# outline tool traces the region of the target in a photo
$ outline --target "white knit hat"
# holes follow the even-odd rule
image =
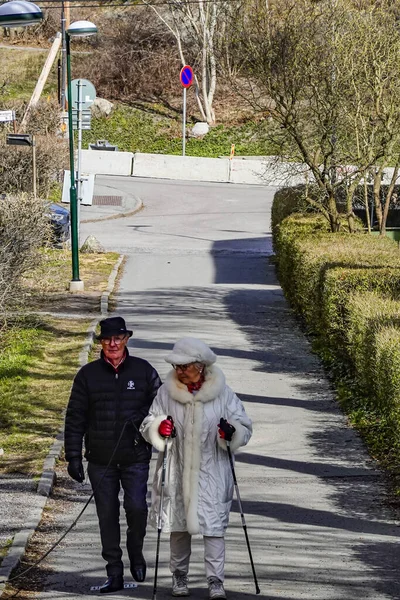
[[[174,345],[171,353],[165,358],[166,362],[177,365],[198,362],[208,366],[214,363],[217,358],[213,351],[205,343],[198,339],[190,337],[185,337],[177,341]]]

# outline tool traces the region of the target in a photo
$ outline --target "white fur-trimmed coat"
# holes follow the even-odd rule
[[[218,424],[222,416],[236,428],[230,446],[233,452],[248,442],[252,433],[252,425],[239,398],[226,384],[224,375],[218,367],[213,365],[205,369],[205,381],[199,391],[194,394],[189,393],[186,386],[179,381],[174,370],[169,373],[164,384],[160,387],[147,416],[142,423],[140,430],[144,438],[160,451],[157,462],[152,491],[152,501],[149,518],[151,524],[157,528],[160,497],[163,455],[165,440],[159,435],[158,430],[161,421],[169,415],[173,418],[177,436],[168,442],[166,474],[164,490],[162,523],[164,532],[187,531],[192,534],[198,533],[208,536],[223,536],[228,523],[233,494],[234,484],[225,441],[218,436]]]

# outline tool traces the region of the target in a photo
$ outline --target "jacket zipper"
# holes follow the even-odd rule
[[[119,431],[118,430],[120,418],[120,411],[121,393],[119,381],[119,376],[118,372],[115,372],[116,394],[116,412],[115,416],[116,420],[115,427],[115,439],[117,440],[120,435],[121,432]]]

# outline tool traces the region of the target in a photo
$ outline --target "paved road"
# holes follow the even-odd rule
[[[383,481],[356,434],[347,427],[316,358],[311,354],[309,344],[293,321],[268,258],[271,252],[270,210],[274,189],[241,186],[102,179],[101,183],[138,196],[144,201],[144,210],[131,218],[82,225],[83,235],[94,233],[105,246],[126,253],[127,260],[117,299],[117,312],[123,315],[135,332],[130,344],[131,351],[150,360],[164,377],[168,369],[163,357],[180,335],[200,336],[214,348],[230,385],[238,392],[254,422],[254,435],[248,447],[237,457],[237,474],[262,597],[268,600],[379,600],[400,598],[398,526],[383,505]],[[63,598],[76,599],[103,580],[103,564],[99,555],[96,519],[93,508],[50,558],[46,566],[52,570],[40,599]],[[226,587],[230,600],[244,600],[255,593],[241,522],[235,505],[227,535],[227,570]],[[149,566],[148,583],[112,597],[151,598],[156,534],[149,530],[146,550]],[[195,540],[191,577],[194,596],[207,599],[200,540]],[[168,544],[163,539],[158,598],[162,600],[169,597],[170,576],[167,566]]]

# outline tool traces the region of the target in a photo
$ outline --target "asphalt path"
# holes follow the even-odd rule
[[[134,332],[129,351],[150,360],[164,378],[168,368],[163,358],[177,338],[186,335],[197,336],[211,345],[231,387],[238,393],[254,423],[254,434],[248,446],[237,455],[236,469],[250,542],[263,599],[310,600],[400,599],[399,564],[399,529],[393,515],[385,508],[383,479],[356,433],[347,426],[319,363],[292,316],[277,282],[271,257],[270,212],[274,189],[265,187],[203,184],[121,178],[102,178],[97,181],[98,190],[108,188],[141,198],[145,208],[134,216],[102,222],[82,224],[81,235],[94,234],[105,247],[123,252],[127,258],[117,297],[116,313],[123,315]],[[46,561],[49,574],[41,599],[77,598],[97,594],[89,588],[104,581],[104,565],[100,555],[96,515],[92,505],[83,519]],[[240,515],[235,501],[227,534],[226,587],[229,600],[243,600],[254,595],[254,585]],[[152,598],[156,534],[149,529],[145,551],[148,562],[148,581],[112,597]],[[194,538],[190,579],[193,597],[207,599],[201,538]],[[168,540],[162,535],[158,599],[170,598],[170,574],[168,568]]]

